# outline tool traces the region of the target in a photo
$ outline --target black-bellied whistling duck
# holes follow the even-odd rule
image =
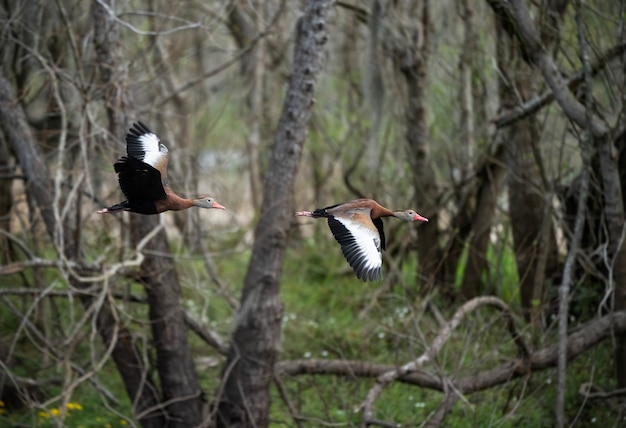
[[[382,252],[385,248],[385,240],[382,217],[394,217],[407,221],[420,221],[429,222],[426,218],[412,210],[402,211],[392,211],[382,206],[372,199],[359,199],[311,211],[299,211],[294,215],[316,218],[327,218],[328,224],[335,238],[341,246],[344,256],[355,272],[358,278],[364,281],[372,281],[382,279]]]
[[[169,188],[167,177],[168,149],[153,132],[142,123],[138,122],[133,125],[126,137],[128,157],[121,157],[114,165],[115,172],[117,173],[120,187],[127,200],[96,212],[100,214],[127,211],[146,215],[157,214],[170,210],[182,210],[192,207],[226,209],[211,197],[191,199],[180,197]]]

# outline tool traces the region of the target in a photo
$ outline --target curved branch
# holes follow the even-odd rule
[[[505,112],[491,121],[499,128],[508,126],[519,120],[529,116],[535,113],[553,101],[555,100],[553,90],[548,90],[542,94]],[[604,69],[606,65],[616,58],[618,58],[626,52],[626,43],[621,43],[609,49],[603,54],[598,57],[594,62],[589,64],[589,75],[594,76]],[[570,78],[564,83],[570,91],[574,91],[585,81],[585,74],[583,69],[580,69]]]
[[[485,390],[505,383],[513,379],[550,368],[556,367],[558,351],[556,344],[531,353],[526,361],[520,358],[492,369],[484,370],[475,374],[455,380],[453,384],[458,391],[464,394],[469,394]],[[372,363],[355,360],[324,360],[309,359],[278,362],[275,369],[278,375],[285,376],[312,375],[331,375],[354,378],[370,378],[377,377],[396,369],[394,365]],[[569,335],[567,355],[569,362],[604,340],[608,338],[626,333],[626,311],[621,311],[592,320]],[[445,379],[418,369],[412,372],[399,375],[395,380],[404,383],[443,392]]]
[[[589,129],[595,138],[606,138],[609,130],[605,123],[597,116],[592,116],[591,123],[588,123],[587,113],[585,108],[571,93],[558,68],[554,59],[544,47],[532,20],[525,0],[486,0],[490,5],[509,33],[519,40],[523,55],[529,63],[537,67],[541,73],[544,80],[567,118],[583,129],[589,125]]]
[[[485,305],[494,306],[507,315],[509,330],[512,334],[523,360],[526,360],[530,353],[527,347],[518,333],[513,323],[508,306],[499,298],[491,296],[483,296],[472,299],[458,309],[450,321],[441,329],[429,348],[418,358],[394,370],[389,371],[379,376],[376,383],[369,391],[364,402],[360,405],[363,410],[363,418],[365,423],[373,417],[373,405],[384,389],[393,381],[404,375],[415,371],[437,357],[443,347],[450,337],[453,332],[460,324],[467,314]]]
[[[513,327],[509,326],[518,347],[519,358],[509,363],[452,381],[448,378],[434,375],[415,367],[413,371],[406,370],[407,366],[425,360],[425,355],[434,355],[435,342],[443,345],[465,314],[482,305],[492,305],[500,308],[506,313],[504,303],[494,298],[479,298],[470,301],[457,311],[454,317],[440,332],[433,345],[420,359],[411,362],[400,368],[391,365],[371,363],[357,360],[296,360],[279,362],[275,369],[278,376],[317,375],[331,375],[355,378],[368,378],[391,379],[400,382],[443,392],[452,388],[456,392],[448,395],[446,399],[453,400],[452,395],[476,393],[506,383],[514,379],[557,366],[558,344],[530,353],[521,339],[515,339],[519,335]],[[626,311],[621,311],[591,321],[569,335],[567,342],[567,359],[571,361],[605,339],[626,333]],[[447,412],[449,406],[442,404]]]

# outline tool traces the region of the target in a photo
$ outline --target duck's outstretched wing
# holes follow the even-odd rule
[[[114,168],[117,174],[120,187],[126,198],[131,202],[143,200],[155,201],[161,199],[165,199],[167,196],[162,183],[160,172],[152,166],[133,157],[122,157],[114,164]]]
[[[167,184],[168,149],[165,145],[161,143],[157,135],[152,132],[148,127],[141,122],[137,122],[130,128],[126,138],[128,157],[145,163],[151,166],[160,172],[160,178],[162,181],[163,185]]]
[[[335,238],[341,246],[344,256],[355,272],[358,278],[364,281],[372,281],[382,279],[382,243],[378,231],[371,222],[369,214],[364,214],[358,213],[349,217],[337,216],[328,216],[328,224]]]

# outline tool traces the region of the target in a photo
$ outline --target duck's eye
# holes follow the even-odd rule
[[[213,199],[211,198],[207,198],[206,201],[208,204],[212,204],[213,203]]]

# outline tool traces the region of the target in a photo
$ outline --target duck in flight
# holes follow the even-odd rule
[[[192,207],[226,209],[211,197],[191,199],[183,198],[174,193],[169,186],[167,177],[168,149],[152,131],[143,123],[139,122],[133,124],[126,137],[127,149],[127,156],[122,157],[113,165],[118,177],[119,185],[127,200],[96,212],[100,214],[127,211],[146,215],[157,214],[170,210],[177,211]]]
[[[407,221],[417,221],[428,222],[428,219],[411,210],[403,211],[393,211],[382,206],[372,199],[359,199],[311,211],[299,211],[294,215],[315,218],[326,218],[330,229],[338,242],[346,259],[355,272],[358,278],[364,281],[382,280],[382,252],[385,248],[385,240],[382,217],[393,217]]]

